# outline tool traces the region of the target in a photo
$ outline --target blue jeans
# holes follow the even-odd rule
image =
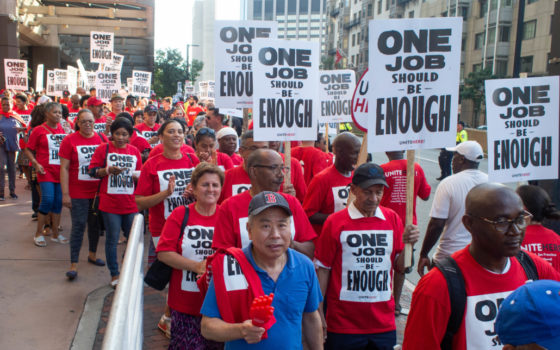
[[[70,240],[70,253],[71,263],[77,263],[79,259],[79,255],[82,244],[84,234],[87,224],[89,247],[89,252],[96,252],[99,239],[99,216],[94,214],[95,211],[92,208],[93,199],[71,199],[72,204],[71,215],[72,224]]]
[[[106,238],[105,249],[107,265],[112,277],[119,275],[117,256],[117,246],[120,230],[123,230],[125,237],[129,236],[130,231],[134,217],[138,213],[122,214],[114,214],[101,211],[106,231]]]
[[[16,169],[15,166],[15,151],[6,151],[5,146],[0,146],[0,195],[4,197],[5,177],[5,167],[7,167],[8,177],[8,186],[10,194],[15,194]]]
[[[41,190],[41,200],[38,211],[44,215],[50,214],[48,213],[60,214],[62,209],[62,195],[61,190],[60,183],[48,182],[41,182],[39,183]]]
[[[392,350],[396,342],[396,330],[383,333],[367,334],[346,334],[327,332],[327,338],[324,349],[327,350]]]

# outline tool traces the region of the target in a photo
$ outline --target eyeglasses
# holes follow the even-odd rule
[[[526,211],[525,211],[515,219],[509,219],[501,218],[497,220],[491,220],[487,218],[475,216],[470,216],[477,218],[486,222],[493,225],[496,231],[502,234],[506,233],[510,230],[512,225],[515,225],[518,230],[522,230],[526,228],[529,222],[533,215]]]
[[[268,165],[256,164],[251,167],[266,168],[274,172],[275,173],[284,173],[288,171],[290,171],[290,167],[287,167],[279,165]]]

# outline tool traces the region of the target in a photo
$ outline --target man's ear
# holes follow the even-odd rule
[[[462,218],[462,222],[465,227],[468,231],[472,233],[473,217],[467,214],[465,214]]]
[[[246,226],[246,231],[247,229],[249,239],[252,240],[251,226],[249,221],[247,221]]]

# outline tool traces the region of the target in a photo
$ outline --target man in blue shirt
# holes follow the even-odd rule
[[[247,228],[252,243],[242,251],[256,273],[265,294],[275,293],[272,304],[276,321],[268,330],[267,339],[261,339],[265,329],[253,325],[250,319],[240,323],[227,323],[222,319],[218,299],[222,298],[221,293],[226,293],[231,290],[247,289],[247,280],[244,275],[239,273],[230,280],[225,281],[226,291],[218,292],[213,280],[209,287],[201,310],[202,318],[202,335],[208,339],[226,343],[226,349],[302,349],[302,336],[309,349],[323,349],[322,327],[318,307],[322,298],[313,264],[307,257],[289,248],[291,242],[290,221],[291,212],[288,204],[284,197],[275,192],[264,191],[253,197],[250,204]],[[216,293],[221,296],[216,298]]]

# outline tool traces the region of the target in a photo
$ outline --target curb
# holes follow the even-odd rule
[[[103,286],[89,293],[85,301],[83,311],[80,317],[79,322],[74,337],[70,346],[70,350],[89,350],[93,348],[97,334],[97,330],[103,307],[106,296],[115,290],[110,286]]]

